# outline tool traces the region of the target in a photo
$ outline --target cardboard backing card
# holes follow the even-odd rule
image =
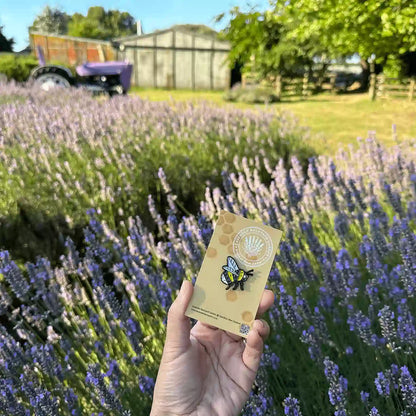
[[[254,321],[260,301],[282,235],[281,231],[258,222],[241,217],[226,211],[221,211],[194,287],[194,293],[186,312],[187,316],[246,338]]]

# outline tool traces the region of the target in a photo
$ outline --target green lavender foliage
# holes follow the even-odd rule
[[[152,193],[157,207],[164,212],[167,204],[156,173],[161,166],[169,177],[170,185],[184,214],[196,213],[206,185],[221,186],[221,172],[232,167],[234,159],[249,158],[252,165],[258,165],[261,158],[267,156],[274,164],[281,158],[288,160],[295,154],[306,165],[307,158],[313,154],[307,143],[308,131],[300,127],[290,115],[277,115],[272,112],[243,111],[231,108],[219,108],[209,104],[153,102],[145,101],[136,96],[98,99],[79,89],[48,93],[34,88],[7,84],[0,86],[0,186],[3,191],[0,201],[0,223],[4,232],[0,232],[0,246],[11,250],[19,259],[28,260],[38,255],[46,255],[54,261],[62,254],[65,236],[70,236],[79,247],[82,243],[82,229],[87,223],[86,209],[99,206],[104,219],[114,228],[125,218],[139,214],[148,221],[147,196]],[[262,174],[267,178],[264,168]]]

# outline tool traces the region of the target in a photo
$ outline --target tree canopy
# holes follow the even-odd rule
[[[90,7],[86,16],[76,13],[72,16],[68,26],[68,35],[82,37],[101,39],[110,39],[116,37],[131,35],[136,33],[136,20],[127,12],[123,12],[116,10],[110,10],[106,11],[103,7],[95,6],[97,7]]]
[[[362,58],[367,60],[373,57],[380,61],[390,54],[397,55],[416,49],[416,2],[408,0],[351,0],[347,1],[339,0],[300,0],[295,2],[282,0],[275,0],[274,5],[274,13],[279,14],[284,22],[292,27],[290,37],[299,40],[306,39],[317,35],[323,47],[330,56],[335,58],[341,55],[352,55],[356,53]]]
[[[136,22],[133,16],[128,13],[117,10],[105,10],[103,7],[97,6],[89,8],[86,16],[76,13],[71,16],[59,9],[47,6],[35,19],[30,29],[32,31],[38,31],[46,33],[63,34],[73,36],[108,40],[112,38],[129,35],[136,33]]]
[[[3,32],[3,26],[0,26],[0,52],[12,52],[13,50],[13,46],[14,42],[13,38],[6,38],[2,32]]]
[[[329,60],[340,59],[355,55],[359,56],[364,67],[371,61],[383,64],[399,59],[403,54],[416,50],[416,2],[409,0],[271,0],[269,9],[265,11],[252,10],[244,13],[235,7],[230,13],[230,21],[222,34],[232,43],[233,50],[229,60],[234,63],[238,58],[245,66],[250,66],[250,60],[267,73],[281,72],[295,63],[299,65],[312,62],[324,62]]]
[[[246,71],[253,71],[260,77],[273,77],[280,74],[291,75],[304,72],[305,68],[310,68],[313,64],[313,58],[318,54],[324,56],[314,36],[309,39],[299,40],[288,37],[289,25],[285,25],[280,16],[271,10],[261,12],[254,9],[244,13],[240,8],[236,7],[230,11],[230,20],[226,28],[221,32],[221,36],[229,41],[232,47],[229,56],[230,66],[239,65]],[[223,20],[226,15],[219,15],[216,20]]]
[[[44,33],[61,34],[66,34],[68,29],[68,23],[71,17],[61,10],[57,8],[53,8],[46,6],[42,11],[35,19],[32,25],[29,29],[31,31],[35,31]]]

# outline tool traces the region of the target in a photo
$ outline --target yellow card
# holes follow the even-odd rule
[[[264,288],[282,235],[281,231],[258,222],[241,217],[226,211],[221,212],[196,281],[192,298],[186,312],[187,316],[246,338],[254,321]]]

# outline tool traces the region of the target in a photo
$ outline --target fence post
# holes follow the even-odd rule
[[[309,74],[305,73],[303,78],[302,89],[302,97],[305,98],[307,97],[308,89],[308,75]]]
[[[336,74],[332,73],[331,75],[330,73],[330,89],[332,94],[335,94],[336,90],[335,86],[336,84]]]
[[[377,81],[376,74],[372,73],[370,76],[370,80],[369,95],[370,100],[373,101],[376,99],[377,91]]]
[[[275,81],[275,91],[276,95],[280,101],[281,98],[282,90],[282,79],[281,75],[277,75]]]
[[[245,88],[246,86],[246,74],[243,73],[242,76],[241,80],[241,84],[242,88]]]
[[[415,87],[415,78],[412,77],[410,80],[409,93],[409,101],[412,101],[413,99]]]

